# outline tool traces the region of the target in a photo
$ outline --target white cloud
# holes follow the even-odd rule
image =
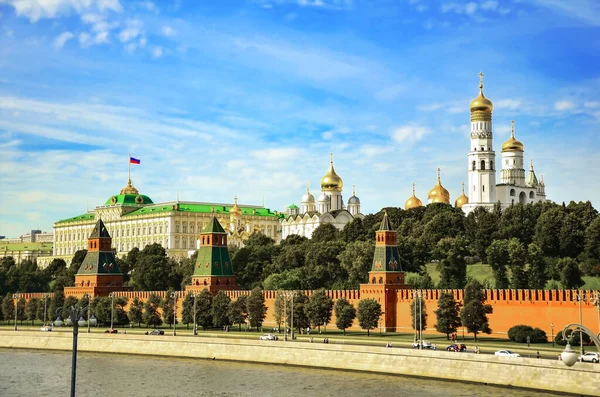
[[[406,91],[406,87],[400,84],[394,84],[385,87],[375,94],[377,99],[383,101],[391,101],[398,98],[402,93]]]
[[[502,99],[500,100],[494,101],[494,108],[499,109],[507,109],[514,110],[518,109],[521,105],[522,104],[522,100],[518,99]]]
[[[127,22],[127,27],[119,32],[119,40],[124,43],[134,39],[138,37],[141,33],[141,29],[142,25],[141,21],[137,20],[131,20]]]
[[[392,133],[392,137],[396,142],[401,143],[413,143],[418,141],[422,139],[426,135],[430,133],[430,131],[427,127],[411,124],[396,128]]]
[[[162,35],[166,36],[167,37],[173,37],[176,35],[176,31],[172,28],[170,26],[166,26],[166,25],[162,27],[161,30]]]
[[[478,6],[476,3],[470,2],[465,5],[465,12],[470,15],[474,14],[477,10]]]
[[[149,1],[144,1],[137,3],[141,8],[143,8],[148,11],[151,12],[158,14],[159,13],[159,9],[158,8],[153,2]]]
[[[600,26],[600,3],[596,0],[580,0],[576,1],[554,0],[526,0],[529,2],[538,5],[538,6],[548,8],[553,10],[559,14],[583,21],[594,26]]]
[[[4,27],[4,32],[7,37],[13,37],[14,32],[13,31],[13,30],[7,27]]]
[[[600,102],[598,101],[587,101],[585,102],[584,103],[584,107],[588,108],[592,108],[592,109],[600,107]]]
[[[97,44],[102,44],[107,43],[109,42],[108,38],[109,34],[109,32],[105,31],[97,34],[96,35],[94,39],[94,42]]]
[[[498,5],[498,1],[494,0],[488,0],[486,1],[485,1],[480,5],[481,9],[486,10],[492,10],[490,11],[496,10]]]
[[[554,106],[556,110],[560,111],[564,111],[572,109],[575,106],[573,102],[568,100],[560,100],[562,101],[557,101]]]
[[[156,59],[160,58],[164,54],[164,50],[163,48],[158,46],[154,46],[153,48],[152,46],[151,52],[152,58]]]
[[[90,39],[91,41],[91,35],[85,32],[81,32],[78,37],[80,45],[83,47],[86,47],[90,45],[91,44]]]
[[[35,22],[43,18],[54,18],[60,15],[67,14],[73,12],[80,14],[90,10],[121,12],[123,9],[119,0],[99,0],[95,1],[85,0],[3,0],[10,5],[13,6],[17,15],[27,17],[31,22]]]
[[[54,42],[54,46],[59,49],[63,47],[66,43],[67,42],[75,37],[73,33],[66,31],[68,32],[64,32],[55,38]]]

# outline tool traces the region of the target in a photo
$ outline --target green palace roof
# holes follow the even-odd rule
[[[286,208],[290,209],[299,209],[299,207],[294,204],[292,204]]]
[[[144,207],[124,215],[124,217],[148,214],[176,211],[181,212],[204,213],[224,214],[228,214],[233,206],[228,206],[205,204],[183,203],[179,203],[179,210],[173,209],[177,204],[161,204],[145,206]],[[275,215],[270,209],[264,208],[239,207],[243,215],[256,216],[263,216],[280,217],[285,215],[283,214],[279,214]]]
[[[92,221],[96,218],[94,213],[89,213],[90,212],[70,218],[66,218],[55,223],[77,222],[86,221]]]
[[[125,205],[129,204],[134,205],[143,205],[154,204],[152,200],[148,196],[144,195],[136,194],[120,194],[111,197],[106,201],[104,205]]]

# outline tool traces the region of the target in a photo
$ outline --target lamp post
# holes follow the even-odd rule
[[[18,330],[17,326],[18,310],[19,297],[19,293],[18,292],[14,294],[13,294],[12,298],[16,301],[15,306],[15,318],[14,331],[16,331]]]
[[[282,293],[285,299],[284,300],[284,341],[288,341],[287,328],[287,302],[288,298],[291,298],[291,302],[290,321],[291,322],[290,329],[290,333],[292,341],[293,341],[293,330],[294,332],[293,325],[293,309],[294,291],[285,291]]]
[[[114,292],[112,292],[108,294],[111,298],[111,326],[110,328],[112,333],[113,327],[114,309]]]
[[[554,335],[554,323],[551,323],[551,326],[552,336],[551,336],[553,348],[555,346]]]
[[[176,336],[176,320],[177,300],[178,294],[175,290],[171,293],[171,297],[173,300],[173,336]]]
[[[573,324],[569,324],[564,327],[562,334],[563,340],[567,340],[566,335],[567,331],[572,327],[576,328],[571,332],[580,332],[580,334],[586,333],[589,336],[599,352],[600,352],[600,341],[599,337],[594,334],[591,330],[581,324]],[[577,360],[577,353],[573,350],[572,350],[570,345],[567,341],[567,344],[564,350],[561,354],[561,360],[569,367],[574,365]]]
[[[422,299],[421,292],[420,290],[418,295],[419,299],[419,341],[420,339],[419,345],[419,349],[422,350],[423,349],[422,330]]]
[[[586,300],[585,296],[582,291],[578,291],[576,294],[576,298],[579,303],[579,323],[581,326],[582,322],[582,301],[585,302]],[[583,356],[583,334],[580,328],[580,355]]]
[[[91,333],[90,325],[91,326],[96,326],[97,322],[97,320],[93,314],[92,314],[91,315],[92,308],[92,297],[87,293],[82,296],[88,298],[87,322],[87,333]]]
[[[598,307],[597,308],[598,314],[598,333],[600,336],[600,293],[599,291],[596,295],[595,299],[593,301],[594,306]]]
[[[44,312],[43,323],[44,327],[46,325],[47,313],[47,299],[49,296],[49,294],[44,294]]]
[[[88,307],[76,307],[72,306],[64,309],[67,313],[67,318],[73,325],[73,339],[72,360],[71,383],[70,397],[75,397],[76,376],[77,354],[77,343],[79,326],[85,325],[85,320],[83,319],[83,315],[88,309]],[[57,318],[53,325],[60,327],[64,324],[60,317],[59,311],[63,311],[63,307],[56,310]]]

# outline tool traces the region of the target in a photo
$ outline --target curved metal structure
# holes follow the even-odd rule
[[[568,340],[565,336],[566,331],[574,327],[572,332],[576,332],[585,333],[589,336],[594,343],[599,353],[600,353],[600,334],[596,335],[589,329],[581,324],[572,323],[567,325],[563,328],[562,335],[563,340]],[[565,350],[561,354],[561,358],[564,363],[569,367],[574,365],[577,360],[577,353],[571,349],[570,343],[567,343]],[[580,343],[583,343],[583,339],[584,338],[580,337]]]

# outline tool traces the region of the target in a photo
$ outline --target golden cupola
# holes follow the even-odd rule
[[[524,151],[524,147],[523,143],[516,139],[515,136],[514,120],[511,120],[511,137],[507,141],[503,143],[501,152],[513,152],[518,151],[522,152]]]
[[[462,192],[461,196],[459,196],[455,202],[455,207],[458,208],[463,208],[461,207],[465,204],[468,204],[469,200],[464,191],[464,181],[462,184]]]
[[[330,165],[328,170],[321,180],[321,191],[332,191],[341,192],[343,189],[343,182],[340,176],[335,172],[333,162],[333,154],[330,154]]]
[[[127,186],[122,189],[121,188],[120,195],[130,194],[131,195],[139,195],[139,191],[133,186],[130,177],[128,180]]]
[[[479,89],[479,95],[474,99],[470,102],[471,121],[487,121],[491,120],[491,116],[493,109],[493,104],[489,99],[484,96],[483,91],[483,73],[479,73],[480,80]]]
[[[428,196],[429,203],[443,203],[450,204],[450,195],[447,189],[444,188],[441,183],[440,168],[437,169],[438,177],[437,184],[429,191]]]
[[[413,182],[412,189],[412,195],[405,203],[404,209],[407,210],[414,208],[417,208],[423,206],[423,205],[420,199],[416,197],[415,192],[415,185]]]
[[[242,211],[237,202],[238,200],[238,196],[234,197],[234,204],[229,211],[230,215],[235,215],[237,216],[242,215]]]

